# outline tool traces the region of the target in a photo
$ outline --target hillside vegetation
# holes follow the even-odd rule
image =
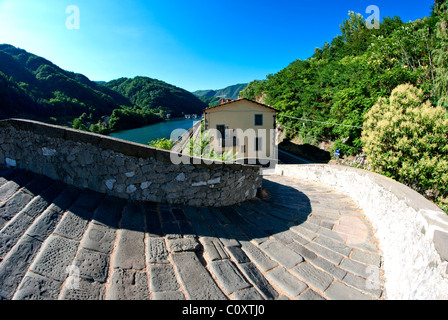
[[[79,129],[102,133],[131,128],[162,121],[167,113],[172,113],[172,116],[180,116],[184,113],[196,113],[200,114],[207,105],[187,91],[161,81],[145,77],[137,77],[133,79],[122,78],[108,82],[93,82],[83,75],[63,70],[48,60],[7,44],[1,44],[0,49],[0,119],[13,117],[32,119],[59,124],[72,126]]]
[[[286,129],[288,138],[298,137],[307,142],[331,141],[332,151],[339,148],[344,156],[365,152],[373,170],[394,178],[414,188],[447,210],[446,174],[448,157],[446,150],[448,139],[446,126],[435,126],[436,123],[445,124],[448,110],[448,36],[448,13],[446,0],[435,2],[430,16],[406,24],[397,16],[384,18],[379,29],[367,29],[363,15],[351,12],[340,26],[341,34],[315,51],[312,57],[305,60],[297,60],[276,74],[269,74],[265,80],[251,82],[240,95],[250,99],[260,99],[279,110],[278,121]],[[397,102],[392,94],[397,87],[402,99]],[[418,103],[408,104],[415,94],[418,89]],[[425,112],[425,116],[416,116],[419,111]],[[411,117],[406,121],[396,118]],[[302,118],[315,121],[303,121]],[[429,112],[436,107],[437,111]],[[397,110],[395,115],[391,109]],[[406,89],[400,86],[406,84]],[[412,107],[412,111],[405,111]]]
[[[186,114],[202,114],[202,111],[207,105],[196,97],[196,96],[185,90],[169,84],[165,82],[151,78],[138,76],[134,78],[122,78],[105,83],[104,86],[119,93],[130,100],[136,106],[143,108],[148,108],[163,115],[171,114],[171,117],[180,117]]]
[[[364,114],[373,106],[380,97],[388,97],[398,85],[406,83],[412,84],[423,90],[425,97],[436,105],[446,93],[436,89],[435,84],[442,81],[446,74],[437,71],[448,61],[438,58],[445,53],[437,51],[443,47],[438,31],[438,23],[443,16],[440,12],[413,22],[405,23],[397,16],[384,18],[379,29],[368,30],[361,14],[351,13],[341,26],[341,33],[329,43],[325,43],[321,48],[316,48],[314,55],[307,60],[296,60],[278,73],[268,75],[266,80],[251,82],[242,92],[243,97],[254,99],[264,96],[264,102],[277,108],[281,114],[314,120],[362,127]],[[279,121],[287,127],[294,128],[292,133],[336,142],[335,147],[340,149],[347,155],[360,151],[346,145],[362,149],[361,134],[362,129],[299,121],[291,118],[279,117]]]
[[[76,117],[85,112],[91,113],[96,117],[110,113],[113,109],[118,108],[122,105],[131,106],[129,100],[119,94],[88,79],[83,75],[63,70],[48,60],[9,45],[3,44],[0,48],[0,78],[2,82],[0,97],[0,112],[2,117],[18,117],[47,119],[51,117]]]
[[[201,100],[210,106],[218,105],[221,98],[228,98],[234,100],[238,98],[240,93],[247,85],[247,83],[243,84],[238,84],[230,86],[223,89],[213,90],[202,90],[194,91],[193,94],[197,96]]]

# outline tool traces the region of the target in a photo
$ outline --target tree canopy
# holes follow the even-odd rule
[[[7,44],[2,44],[0,48],[0,118],[16,117],[32,119],[70,126],[80,129],[101,133],[141,126],[163,120],[168,113],[172,113],[173,117],[180,116],[184,113],[195,113],[200,114],[207,105],[192,94],[182,89],[158,80],[145,77],[137,77],[133,79],[122,78],[105,83],[99,83],[91,81],[84,75],[63,70],[48,60]]]
[[[366,27],[366,22],[361,14],[350,12],[347,18],[340,24],[341,34],[317,48],[312,56],[305,60],[297,60],[275,74],[267,75],[266,79],[253,81],[242,91],[241,96],[251,99],[259,100],[278,109],[281,114],[295,118],[278,116],[279,123],[286,128],[290,136],[310,137],[315,141],[334,141],[333,149],[339,148],[344,154],[358,154],[363,146],[361,136],[363,123],[363,116],[376,102],[381,97],[388,97],[398,85],[409,83],[422,89],[424,94],[433,104],[442,103],[446,94],[448,81],[446,69],[448,51],[446,31],[446,10],[435,10],[433,15],[411,22],[405,23],[397,16],[384,18],[379,29],[370,29]],[[320,122],[300,121],[296,118],[303,118]],[[345,126],[328,125],[321,122],[349,125]]]

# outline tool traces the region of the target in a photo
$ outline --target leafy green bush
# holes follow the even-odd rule
[[[439,106],[435,108],[429,101],[425,102],[423,91],[411,85],[407,84],[398,86],[392,93],[389,99],[379,98],[377,102],[365,115],[364,129],[361,138],[368,161],[374,170],[409,186],[434,201],[443,209],[448,212],[448,116],[447,110]]]
[[[173,148],[174,144],[175,143],[171,140],[164,138],[159,138],[159,139],[149,142],[149,145],[160,149],[170,150]]]

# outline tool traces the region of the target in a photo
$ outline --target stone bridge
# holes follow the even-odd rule
[[[0,299],[122,299],[205,300],[226,299],[249,300],[264,299],[447,299],[447,264],[446,239],[448,224],[445,214],[404,186],[367,172],[350,168],[317,165],[277,166],[275,173],[261,175],[258,167],[229,164],[190,163],[174,166],[163,151],[101,136],[29,121],[10,120],[0,122],[0,163],[5,167],[0,172]],[[187,189],[198,188],[195,193]]]

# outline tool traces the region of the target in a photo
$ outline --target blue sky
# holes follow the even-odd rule
[[[297,59],[306,59],[312,55],[316,47],[322,47],[325,41],[329,42],[340,33],[339,26],[348,15],[348,11],[360,12],[366,19],[370,14],[364,12],[369,5],[376,5],[380,10],[380,17],[399,15],[406,23],[429,15],[433,0],[396,0],[392,1],[376,0],[306,1],[262,0],[253,1],[243,0],[125,0],[121,1],[89,0],[0,0],[0,43],[8,43],[44,57],[64,69],[84,74],[92,80],[102,80],[107,81],[121,77],[146,76],[162,80],[191,91],[202,89],[220,89],[232,84],[249,82],[255,79],[264,79],[267,74],[275,73]],[[68,29],[65,21],[72,15],[65,10],[70,4],[79,7],[79,29]]]

